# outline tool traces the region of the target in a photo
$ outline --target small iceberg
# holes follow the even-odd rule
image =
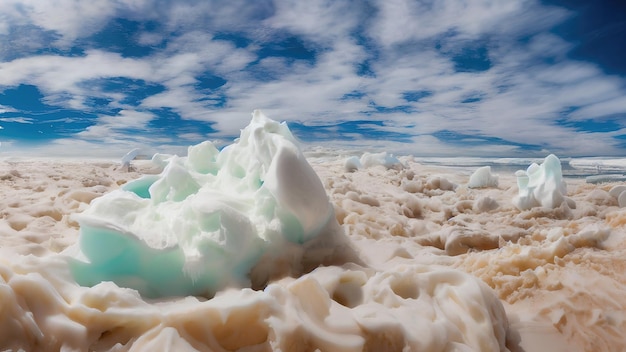
[[[121,286],[136,289],[143,295],[150,297],[182,295],[211,295],[227,286],[249,287],[252,283],[250,273],[261,262],[263,267],[256,268],[256,276],[268,278],[276,271],[285,271],[284,265],[298,264],[297,259],[305,254],[303,249],[336,222],[334,212],[320,180],[305,158],[286,124],[274,121],[255,110],[251,123],[242,131],[239,140],[220,151],[209,141],[188,148],[188,157],[154,155],[153,161],[165,167],[160,175],[148,175],[128,183],[122,188],[94,200],[86,211],[76,216],[81,229],[77,247],[72,249],[70,267],[77,282],[84,286],[92,286],[104,281],[112,281]],[[323,244],[332,248],[337,245],[325,238]],[[130,160],[135,151],[131,151],[124,160]]]
[[[534,207],[557,208],[566,200],[568,204],[573,203],[573,200],[567,200],[566,196],[567,192],[567,186],[563,179],[561,164],[560,160],[552,153],[546,157],[541,165],[534,163],[530,165],[526,171],[520,170],[516,172],[518,188],[518,195],[514,197],[513,202],[516,207],[521,210],[527,210]]]

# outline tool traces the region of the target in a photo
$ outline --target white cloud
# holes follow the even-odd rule
[[[85,56],[69,57],[50,55],[33,56],[0,63],[0,85],[13,86],[25,83],[35,84],[47,92],[74,92],[82,90],[76,84],[94,79],[116,77],[125,77],[149,80],[152,76],[152,69],[148,62],[127,58],[123,58],[118,54],[95,50],[87,52]]]
[[[417,153],[444,154],[467,153],[508,154],[519,150],[507,142],[531,144],[569,153],[588,153],[585,148],[608,154],[618,153],[617,144],[604,133],[583,133],[556,123],[556,119],[584,120],[624,113],[626,86],[624,78],[604,74],[596,65],[567,58],[575,45],[548,31],[573,14],[566,10],[544,5],[537,0],[445,0],[428,2],[405,0],[379,0],[374,2],[317,0],[227,1],[98,0],[89,2],[74,0],[7,0],[0,3],[0,35],[18,24],[53,32],[58,39],[48,45],[65,47],[102,29],[113,18],[120,15],[133,20],[156,20],[161,24],[153,31],[140,32],[136,38],[144,45],[167,44],[144,58],[127,58],[103,50],[87,50],[83,56],[34,55],[0,62],[0,86],[36,85],[44,95],[46,104],[75,109],[88,109],[88,98],[98,97],[110,100],[109,107],[124,109],[116,116],[100,115],[95,124],[79,134],[80,138],[98,139],[116,143],[124,141],[123,128],[144,128],[154,116],[144,110],[170,108],[184,119],[215,122],[219,137],[236,135],[245,126],[253,109],[262,108],[272,118],[294,120],[313,126],[360,119],[386,120],[386,131],[418,135],[411,146],[398,142],[397,148],[415,149]],[[120,76],[162,86],[164,91],[145,98],[137,107],[125,102],[130,91],[106,91],[96,81]],[[296,35],[315,55],[314,60],[291,60],[279,57],[258,58],[257,52],[265,43]],[[491,66],[482,72],[456,72],[452,56],[472,47],[484,49]],[[458,147],[426,135],[443,130],[474,133],[478,137],[506,140],[485,146]],[[197,89],[198,78],[206,72],[228,80],[219,89]],[[225,39],[217,40],[214,33],[244,34],[250,42],[239,47]],[[397,112],[377,113],[376,106],[390,108],[403,106],[411,113]],[[429,92],[417,101],[406,101],[405,92]],[[359,68],[367,61],[371,75],[358,75]],[[383,147],[391,143],[368,140],[363,142]],[[165,138],[157,142],[169,146],[172,139]],[[473,103],[462,103],[469,98],[477,98]],[[0,105],[0,113],[9,111]],[[226,98],[224,106],[217,104]]]
[[[624,116],[626,113],[626,96],[622,95],[612,99],[589,104],[570,114],[571,117],[575,119],[597,119],[602,120],[603,117],[613,117],[610,115],[622,114],[620,119],[623,124],[626,124],[624,120]]]
[[[376,3],[380,13],[370,28],[369,34],[385,46],[390,46],[407,42],[431,39],[440,36],[450,36],[465,40],[480,39],[484,34],[495,35],[511,35],[539,31],[563,19],[567,14],[565,10],[540,6],[533,0],[511,1],[485,0],[472,1],[468,0],[446,0],[427,2],[404,0],[381,0]]]
[[[367,14],[368,10],[365,2],[359,3],[351,1],[323,0],[317,1],[280,0],[274,2],[276,8],[273,16],[264,22],[273,28],[282,29],[286,29],[293,33],[301,35],[312,41],[327,44],[336,40],[343,40],[360,24],[358,20],[363,20]]]
[[[39,27],[44,30],[56,32],[60,36],[55,45],[69,46],[74,39],[92,34],[103,26],[116,12],[116,3],[106,0],[81,1],[77,0],[52,0],[48,1],[28,0],[4,0],[0,6],[0,10],[6,14],[5,18],[12,24],[31,24]]]
[[[128,135],[124,130],[144,129],[147,124],[155,118],[154,114],[138,111],[121,110],[116,116],[105,115],[98,117],[95,124],[86,128],[84,131],[80,132],[76,135],[79,138],[87,140],[111,141],[132,139],[137,140],[148,140],[151,136],[143,136],[134,134]]]
[[[7,106],[0,105],[0,114],[8,113],[13,112],[17,112],[17,110],[11,107]]]

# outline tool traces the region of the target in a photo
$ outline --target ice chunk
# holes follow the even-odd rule
[[[347,158],[344,164],[344,168],[346,172],[353,172],[363,167],[362,166],[362,165],[359,158],[355,156],[354,156]]]
[[[102,281],[114,281],[119,285],[136,289],[147,296],[202,294],[209,295],[228,285],[246,286],[250,284],[248,275],[255,265],[271,250],[272,255],[293,259],[292,249],[312,240],[335,219],[327,196],[320,180],[301,152],[287,126],[267,118],[259,111],[254,111],[252,120],[235,143],[219,151],[208,141],[189,148],[187,157],[157,155],[152,159],[165,167],[160,175],[148,175],[128,183],[122,188],[93,201],[90,207],[76,218],[81,227],[78,248],[71,265],[76,281],[82,285],[95,285]],[[273,270],[264,257],[264,265]]]
[[[121,162],[122,166],[128,168],[130,167],[131,161],[132,161],[138,156],[140,152],[140,148],[135,148],[130,151],[122,157]]]
[[[619,207],[626,207],[626,185],[617,185],[615,186],[614,186],[610,189],[609,194],[616,199],[617,199]]]
[[[618,203],[619,207],[626,207],[626,192],[622,192],[618,197]]]
[[[535,163],[531,164],[525,172],[521,170],[516,172],[518,187],[518,194],[513,200],[514,205],[521,210],[526,210],[534,207],[557,208],[566,200],[567,186],[563,179],[560,160],[555,155],[551,154],[546,157],[541,165]],[[568,204],[573,203],[573,201],[568,201]]]
[[[620,195],[622,193],[625,191],[626,191],[626,185],[617,185],[615,186],[614,186],[610,189],[609,194],[613,197],[617,199]]]
[[[470,177],[468,184],[468,188],[477,188],[498,187],[498,176],[491,173],[491,166],[485,166],[477,169]]]
[[[378,153],[365,153],[361,156],[360,161],[363,167],[366,168],[374,166],[381,165],[388,169],[395,168],[404,168],[404,164],[397,158],[391,154],[384,152]]]
[[[378,166],[382,166],[388,169],[402,169],[406,166],[396,157],[386,152],[374,153],[369,153],[365,152],[359,159],[355,156],[350,157],[344,162],[344,167],[347,172],[352,172],[358,169],[371,167]]]

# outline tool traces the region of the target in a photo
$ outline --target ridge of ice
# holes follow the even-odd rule
[[[140,149],[138,148],[134,148],[124,155],[121,160],[121,164],[126,167],[130,166],[131,161],[132,161],[139,155],[140,151]]]
[[[227,285],[250,286],[249,272],[266,256],[278,256],[287,261],[296,256],[292,250],[310,241],[335,220],[333,210],[320,179],[306,160],[286,124],[273,121],[256,109],[249,125],[242,130],[240,138],[220,151],[209,141],[188,148],[188,157],[155,155],[152,161],[164,167],[160,175],[147,175],[126,184],[120,189],[94,200],[86,211],[75,217],[80,225],[80,237],[74,258],[70,262],[75,279],[80,285],[91,286],[103,281],[115,281],[118,285],[136,289],[146,296],[201,294],[211,295]],[[265,263],[268,271],[279,270]],[[268,277],[272,273],[260,273]]]

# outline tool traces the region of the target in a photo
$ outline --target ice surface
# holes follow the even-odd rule
[[[128,183],[121,189],[110,193],[94,201],[86,211],[76,218],[80,225],[79,252],[72,264],[73,275],[80,284],[91,286],[103,281],[113,281],[122,286],[133,288],[148,296],[200,294],[209,295],[228,285],[250,286],[250,271],[267,255],[286,258],[294,255],[290,246],[308,243],[334,220],[333,211],[321,182],[302,154],[287,126],[267,118],[259,111],[255,111],[250,125],[245,128],[236,142],[220,151],[208,141],[189,148],[187,157],[156,155],[155,163],[165,165],[160,175],[149,175]],[[270,272],[257,274],[261,276],[271,276]]]
[[[477,188],[498,187],[498,176],[491,173],[491,166],[485,166],[479,168],[471,175],[467,186],[470,188]]]
[[[526,171],[519,170],[515,174],[517,178],[518,190],[518,194],[512,201],[519,210],[527,210],[535,207],[554,208],[558,207],[566,200],[567,186],[563,179],[560,160],[553,154],[549,154],[541,165],[534,163],[530,165]]]

